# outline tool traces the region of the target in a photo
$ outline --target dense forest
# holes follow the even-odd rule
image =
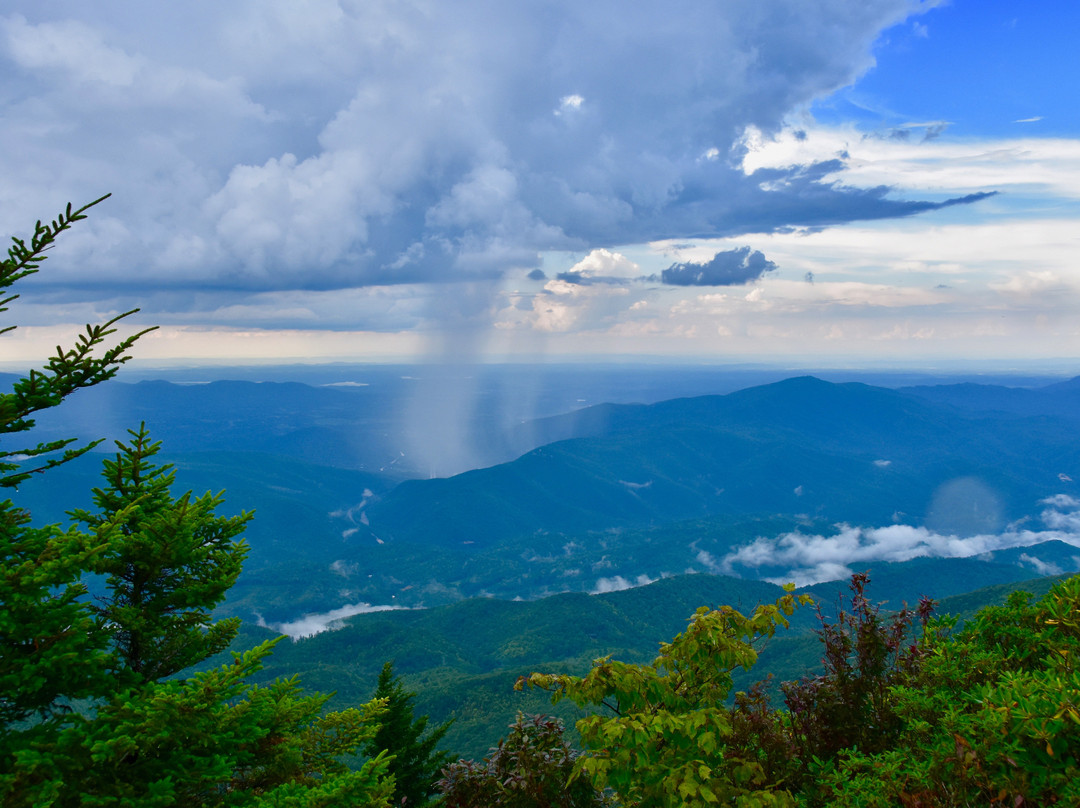
[[[813,608],[812,597],[789,590],[754,608],[701,608],[651,662],[599,658],[583,676],[553,670],[522,676],[516,686],[583,709],[573,735],[553,717],[518,715],[502,741],[481,761],[457,761],[439,747],[449,728],[412,715],[416,698],[385,663],[371,698],[327,712],[328,696],[304,692],[298,677],[258,678],[279,640],[269,639],[217,663],[239,636],[239,620],[212,614],[239,575],[248,548],[241,537],[251,515],[219,516],[222,494],[174,494],[174,469],[156,461],[160,446],[140,424],[105,462],[92,507],[71,509],[72,526],[38,525],[18,501],[18,484],[88,452],[96,444],[54,440],[0,449],[0,484],[13,494],[0,504],[0,800],[4,806],[372,806],[442,804],[449,806],[722,805],[921,806],[1078,804],[1080,747],[1080,576],[1059,581],[1038,599],[1021,592],[964,620],[937,614],[931,601],[888,613],[872,602],[867,575],[854,575],[846,602],[816,618],[822,674],[780,683],[767,681],[737,689],[765,642]],[[125,314],[93,327],[0,396],[0,435],[31,433],[35,414],[113,376],[143,332],[119,339]],[[0,268],[0,290],[36,271],[57,237],[86,215],[87,206],[38,225],[28,243],[16,238]]]

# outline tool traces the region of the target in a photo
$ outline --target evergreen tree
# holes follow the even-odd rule
[[[54,716],[69,709],[68,700],[92,697],[101,693],[108,639],[84,604],[85,590],[80,581],[83,572],[104,549],[98,537],[52,526],[32,527],[30,514],[8,499],[0,502],[0,662],[0,756],[10,751],[14,729],[32,718],[37,723],[22,732],[39,734]],[[89,326],[70,349],[59,348],[42,370],[33,370],[0,396],[0,437],[26,432],[34,426],[33,414],[57,405],[78,390],[110,379],[128,358],[127,351],[146,330],[110,345],[118,322],[135,311],[130,311],[97,326]],[[16,237],[0,265],[0,294],[5,294],[18,281],[36,272],[59,235],[86,216],[86,211],[107,196],[73,211],[71,206],[49,224],[37,222],[29,244]],[[0,445],[0,487],[13,489],[31,476],[68,461],[94,448],[96,441],[74,448],[74,440],[59,440],[14,448]],[[20,295],[10,294],[0,300],[0,314]],[[0,326],[0,334],[10,333],[16,325]]]
[[[248,683],[276,642],[267,642],[219,667],[184,676],[181,671],[223,649],[236,634],[236,620],[212,621],[210,614],[237,577],[247,547],[236,539],[251,516],[221,517],[214,514],[221,495],[172,497],[172,468],[151,463],[158,449],[142,426],[105,466],[106,487],[94,491],[95,511],[72,512],[85,529],[32,526],[30,514],[9,500],[0,503],[0,782],[0,806],[155,806],[280,806],[284,807],[386,806],[392,791],[385,755],[377,755],[353,772],[342,761],[371,738],[384,707],[381,702],[322,716],[327,696],[302,694],[295,677],[258,688]],[[43,372],[33,371],[0,398],[0,436],[30,430],[35,412],[57,405],[77,390],[111,378],[138,334],[102,350],[120,317],[88,328],[72,350],[59,350]],[[0,449],[0,484],[12,488],[30,476],[86,453],[96,442],[74,448],[63,439],[18,450]],[[36,270],[55,237],[84,216],[87,206],[36,228],[29,247],[17,239],[0,267],[0,290]],[[91,601],[81,580],[85,573],[104,574],[106,595]]]
[[[245,543],[232,539],[242,533],[252,514],[228,518],[213,514],[223,497],[207,493],[193,500],[190,491],[175,501],[169,493],[176,474],[171,465],[157,466],[149,462],[159,451],[160,443],[152,443],[143,423],[128,445],[116,440],[119,450],[114,460],[105,460],[103,474],[108,487],[93,489],[97,514],[77,509],[69,514],[92,530],[110,529],[114,535],[105,552],[95,558],[92,571],[106,576],[108,594],[91,607],[104,623],[111,625],[116,653],[112,673],[133,675],[137,681],[151,681],[170,676],[224,649],[238,632],[239,618],[212,622],[209,612],[220,603],[237,578],[248,549]]]
[[[388,661],[382,668],[374,696],[377,701],[385,699],[386,709],[378,729],[364,749],[369,756],[374,756],[385,750],[391,757],[388,769],[395,779],[393,803],[410,807],[427,805],[441,775],[441,769],[452,760],[449,754],[435,749],[453,722],[448,721],[426,733],[428,716],[424,715],[414,719],[414,692],[406,691],[400,677],[393,674],[393,663]]]
[[[108,347],[101,348],[116,332],[117,323],[138,311],[133,309],[98,325],[87,325],[74,346],[65,350],[59,346],[43,370],[31,370],[27,377],[17,381],[10,392],[0,394],[0,435],[26,432],[34,426],[33,414],[57,405],[77,390],[95,385],[112,378],[122,364],[130,359],[127,353],[140,337],[157,327],[145,329]],[[0,262],[0,294],[27,276],[36,273],[58,236],[78,221],[84,220],[88,209],[107,199],[108,194],[76,210],[69,204],[65,212],[48,224],[37,222],[29,247],[23,239],[13,237],[7,258]],[[0,449],[0,486],[13,488],[34,474],[67,462],[88,451],[102,441],[94,441],[80,447],[72,447],[76,439],[63,439],[15,449]],[[0,300],[0,314],[8,311],[7,305],[20,298],[17,293]],[[0,326],[0,335],[14,331],[17,325]],[[27,466],[25,461],[41,458],[43,462]]]

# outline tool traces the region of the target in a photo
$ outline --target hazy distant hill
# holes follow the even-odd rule
[[[969,413],[994,412],[1011,413],[1029,417],[1042,415],[1059,417],[1072,421],[1080,420],[1080,377],[1037,388],[1023,388],[967,383],[942,385],[923,385],[900,388],[900,391],[933,402],[953,405]]]
[[[331,466],[394,474],[393,462],[405,447],[398,422],[400,417],[385,396],[365,388],[350,390],[314,387],[296,383],[259,383],[244,381],[216,381],[211,383],[179,385],[161,381],[146,381],[135,384],[111,383],[80,391],[66,406],[39,415],[38,434],[41,439],[69,436],[124,438],[127,430],[145,420],[155,439],[162,440],[170,453],[218,451],[271,453]]]
[[[531,598],[559,592],[618,589],[684,571],[716,571],[731,548],[791,533],[830,535],[839,523],[877,527],[899,523],[955,533],[996,532],[1017,519],[1038,530],[1041,498],[1074,492],[1080,460],[1074,420],[1059,415],[1005,411],[994,403],[1009,388],[963,385],[966,406],[932,400],[934,388],[902,391],[803,377],[720,395],[676,399],[648,405],[603,405],[523,425],[515,441],[559,439],[508,462],[443,479],[401,481],[391,456],[406,439],[394,412],[412,381],[386,371],[380,383],[343,389],[281,383],[117,384],[86,390],[39,437],[76,433],[122,437],[126,428],[145,417],[166,458],[180,464],[179,486],[227,491],[228,510],[256,509],[256,520],[247,533],[253,553],[230,599],[234,610],[278,622],[355,603],[435,605],[484,594]],[[63,521],[62,508],[87,505],[99,462],[89,458],[79,466],[60,470],[42,487],[30,480],[19,494],[42,519]],[[1018,400],[1042,396],[1064,401],[1079,385],[1067,383],[1018,393]],[[353,470],[365,454],[390,474]],[[937,495],[943,484],[969,482],[942,503]],[[781,576],[788,567],[781,565],[742,573]],[[1040,561],[1071,571],[1072,560]],[[489,417],[499,396],[484,398]]]
[[[1080,479],[1080,445],[1071,421],[980,412],[979,417],[895,391],[858,384],[838,385],[804,377],[726,395],[669,401],[649,406],[607,406],[549,422],[548,433],[587,433],[541,447],[512,462],[440,480],[405,482],[367,512],[372,529],[383,539],[418,542],[490,544],[537,531],[574,532],[612,526],[628,527],[726,513],[804,513],[816,518],[887,524],[899,513],[905,522],[925,523],[937,487],[957,478],[976,477],[994,499],[975,508],[935,514],[938,529],[963,532],[996,531],[1008,522],[1029,514],[1040,499],[1071,488],[1061,475]]]
[[[648,402],[709,392],[727,392],[784,376],[784,371],[693,366],[487,365],[335,365],[194,369],[166,371],[170,380],[150,379],[132,383],[119,380],[79,392],[61,408],[40,415],[41,436],[121,437],[143,419],[173,452],[254,451],[282,454],[321,464],[395,474],[398,478],[449,474],[510,460],[547,441],[531,432],[535,419],[607,401]],[[19,377],[0,372],[0,388],[7,388]],[[127,379],[140,373],[126,366],[119,379]]]
[[[584,669],[598,653],[641,660],[681,629],[694,607],[729,603],[745,610],[779,593],[772,583],[681,573],[723,569],[724,553],[762,538],[831,536],[842,523],[875,527],[897,523],[962,535],[998,532],[1014,521],[1038,531],[1043,498],[1080,493],[1080,441],[1075,440],[1080,381],[1025,390],[971,384],[896,390],[801,377],[726,394],[674,399],[646,405],[612,404],[499,429],[492,396],[472,426],[491,426],[490,441],[477,456],[511,456],[514,445],[528,449],[516,459],[443,479],[403,481],[397,460],[410,438],[398,411],[407,386],[337,389],[296,384],[239,382],[108,385],[79,393],[79,406],[43,419],[39,439],[71,434],[116,437],[143,418],[164,446],[161,460],[177,463],[179,489],[227,489],[226,511],[257,510],[247,534],[252,554],[224,610],[245,617],[248,643],[276,632],[253,627],[257,615],[274,625],[359,604],[442,607],[358,615],[344,629],[281,647],[271,672],[300,672],[311,687],[337,690],[343,702],[367,698],[383,660],[392,657],[422,692],[421,708],[436,717],[456,714],[458,749],[476,755],[497,738],[516,707],[542,709],[543,696],[515,696],[509,688],[518,674],[537,668]],[[1001,588],[1038,574],[1080,569],[1080,550],[1057,540],[963,558],[851,563],[851,569],[873,569],[873,597],[893,609],[924,594],[946,598],[993,584]],[[100,469],[97,455],[21,485],[18,498],[42,521],[64,521],[63,509],[87,506]],[[816,643],[806,634],[771,642],[762,663],[787,677],[812,667]],[[843,585],[833,582],[808,589],[830,605]],[[782,578],[787,566],[777,561],[744,572]],[[939,491],[958,481],[969,483],[943,504]],[[805,631],[813,619],[804,611],[794,628]]]

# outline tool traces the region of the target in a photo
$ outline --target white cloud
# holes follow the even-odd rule
[[[575,94],[570,94],[560,99],[559,106],[555,111],[555,115],[560,116],[565,113],[571,112],[580,109],[585,100],[581,95]]]
[[[1075,225],[1080,197],[1080,140],[1062,138],[897,140],[844,125],[821,126],[797,110],[849,83],[873,64],[871,45],[889,24],[915,18],[935,2],[829,0],[813,7],[790,0],[764,6],[690,2],[691,27],[657,1],[614,12],[610,4],[432,6],[419,15],[399,3],[263,0],[131,16],[118,0],[78,5],[11,0],[0,19],[0,57],[7,92],[0,102],[0,222],[12,233],[25,233],[27,220],[112,189],[114,197],[62,242],[48,265],[50,305],[24,308],[36,322],[55,323],[60,304],[72,322],[89,321],[92,311],[140,304],[152,322],[174,324],[172,344],[226,325],[243,332],[312,328],[398,335],[396,355],[418,342],[403,333],[459,325],[500,330],[491,346],[568,352],[729,355],[861,354],[876,360],[884,344],[910,355],[1076,355],[1080,339],[1072,314],[1080,304],[1080,271],[1075,262]],[[778,266],[745,299],[650,288],[635,279],[749,244]],[[542,266],[553,279],[561,270],[612,288],[552,281],[542,295],[491,292],[491,303],[455,312],[456,294],[417,292],[432,281],[521,277],[555,251],[572,259]],[[908,202],[996,190],[1002,195],[917,218],[856,222],[924,209]],[[292,355],[291,333],[258,338],[260,353]],[[947,122],[927,119],[900,125],[906,131],[932,133]],[[328,336],[318,356],[339,355],[349,341]],[[639,58],[642,40],[666,58]],[[189,343],[195,355],[211,342],[201,336]],[[401,287],[381,297],[357,290]]]
[[[567,332],[598,327],[610,321],[625,310],[626,297],[631,293],[625,287],[606,284],[587,285],[559,279],[546,282],[544,288],[545,294],[537,295],[532,298],[532,316],[527,319],[533,329],[544,332]]]
[[[572,266],[567,274],[580,276],[586,278],[608,277],[630,279],[639,277],[642,273],[640,266],[619,253],[602,248],[593,250],[583,259]]]
[[[267,623],[260,615],[257,620],[257,625],[277,631],[295,640],[343,627],[345,619],[360,614],[402,609],[407,607],[380,605],[373,605],[366,603],[356,603],[322,613],[306,614],[298,620],[274,623]]]
[[[815,162],[837,161],[829,177],[864,189],[884,185],[925,192],[933,188],[953,196],[979,191],[996,190],[1017,193],[1037,187],[1075,199],[1080,197],[1080,140],[1060,138],[1021,138],[1005,140],[908,140],[868,136],[854,125],[830,127],[800,123],[790,124],[774,136],[767,136],[750,126],[742,136],[746,151],[741,167],[747,175],[761,168],[790,168]],[[913,124],[918,127],[929,127],[945,123],[940,121]]]
[[[603,577],[598,579],[590,594],[601,594],[645,586],[656,581],[656,578],[651,578],[644,573],[631,580],[629,580],[620,575],[609,577]]]
[[[1040,515],[1049,530],[1036,531],[1011,528],[1002,533],[961,536],[937,533],[927,528],[901,524],[872,528],[839,525],[833,535],[808,534],[792,532],[773,538],[760,537],[731,551],[718,561],[708,554],[698,554],[698,561],[711,571],[732,574],[741,570],[768,570],[766,581],[781,582],[793,581],[801,586],[846,577],[859,565],[877,561],[896,562],[923,557],[960,558],[1015,547],[1024,547],[1051,540],[1063,541],[1080,547],[1080,502],[1062,494],[1043,502],[1052,506]],[[1037,561],[1028,557],[1027,562],[1041,570]],[[1071,508],[1065,513],[1057,508]]]
[[[1038,575],[1043,576],[1060,575],[1064,571],[1057,565],[1050,562],[1044,562],[1038,558],[1025,553],[1019,555],[1019,560],[1024,563],[1028,564],[1034,568]]]
[[[97,83],[121,87],[130,87],[145,66],[144,62],[125,53],[118,48],[106,46],[93,28],[80,22],[68,20],[34,26],[28,24],[26,18],[19,14],[0,21],[0,27],[10,56],[18,67],[28,70],[50,70],[62,73],[66,79],[81,83]]]
[[[30,208],[45,217],[66,203],[114,190],[117,197],[84,232],[83,254],[97,284],[126,282],[142,289],[177,282],[259,289],[331,288],[500,274],[513,266],[535,266],[539,249],[581,249],[713,226],[746,230],[745,213],[761,192],[719,158],[746,124],[775,129],[790,110],[849,82],[872,64],[871,46],[882,29],[934,5],[897,0],[863,3],[835,0],[813,7],[787,0],[763,9],[695,0],[686,11],[695,25],[674,24],[670,7],[657,1],[616,10],[611,4],[499,5],[470,2],[416,9],[386,0],[355,5],[319,0],[298,8],[280,0],[200,7],[200,12],[134,15],[118,0],[79,6],[12,0],[0,22],[0,60],[7,66],[0,159],[9,190],[0,197],[0,223],[14,233]],[[890,205],[818,187],[852,216],[891,214]],[[776,219],[770,205],[757,206],[769,229],[814,209],[793,192],[787,212]],[[104,217],[113,217],[125,237],[106,239]],[[639,58],[643,40],[664,59]],[[692,185],[697,203],[679,204]],[[423,261],[397,263],[422,251]]]
[[[1039,501],[1039,504],[1047,505],[1055,509],[1080,509],[1080,499],[1066,494],[1057,494]]]

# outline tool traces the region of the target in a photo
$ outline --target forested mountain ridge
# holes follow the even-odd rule
[[[650,525],[723,513],[800,513],[835,521],[887,524],[899,517],[906,523],[923,524],[937,488],[950,480],[968,476],[980,478],[994,493],[999,511],[972,525],[960,515],[939,529],[994,531],[1033,512],[1039,500],[1070,489],[1072,473],[1080,468],[1080,450],[1072,439],[1075,427],[1070,419],[980,413],[976,416],[895,391],[858,384],[835,385],[812,378],[800,378],[730,394],[664,402],[642,407],[611,406],[566,417],[552,432],[579,429],[590,436],[565,439],[536,449],[513,462],[440,480],[404,482],[367,511],[371,530],[383,540],[430,541],[425,533],[431,524],[439,524],[438,543],[472,542],[485,545],[540,531],[571,533],[582,530]]]
[[[213,445],[214,452],[182,453],[163,443],[186,485],[230,490],[230,499],[258,512],[248,534],[252,549],[245,571],[231,597],[241,613],[277,622],[351,603],[433,605],[488,593],[503,597],[537,597],[565,590],[585,591],[692,570],[713,571],[736,547],[797,532],[829,536],[839,523],[875,529],[899,523],[948,535],[995,534],[1015,522],[1036,533],[1029,541],[1052,538],[1042,521],[1046,498],[1073,494],[1080,464],[1073,417],[1002,412],[993,405],[1001,390],[991,386],[965,387],[969,405],[962,409],[899,390],[801,377],[722,395],[685,398],[644,405],[606,405],[520,427],[536,437],[581,434],[541,446],[507,463],[436,480],[405,480],[390,475],[330,467],[335,455],[319,451],[321,438],[306,445],[306,423],[332,419],[334,409],[288,415],[294,405],[326,399],[342,416],[364,393],[276,384],[128,385],[126,391],[154,390],[141,411],[187,447]],[[270,423],[288,427],[297,452],[326,462],[312,463],[284,453],[245,453],[241,446],[272,445]],[[64,521],[47,486],[29,481],[24,494],[43,517]],[[87,458],[80,468],[62,469],[66,490],[88,491],[96,476],[96,461]],[[1075,395],[1075,384],[1023,391],[1024,397],[1064,400]],[[935,504],[940,490],[957,481],[972,483],[944,505]],[[200,417],[194,404],[202,394],[213,405]],[[123,395],[109,418],[124,418]],[[353,419],[370,417],[361,405]],[[156,400],[174,402],[155,411]]]
[[[455,718],[446,743],[460,755],[479,759],[499,738],[516,711],[551,711],[542,696],[512,691],[517,677],[545,668],[584,674],[595,658],[609,655],[632,662],[651,661],[660,644],[681,631],[698,606],[730,606],[745,613],[784,594],[778,584],[702,574],[667,578],[642,587],[604,594],[567,593],[529,602],[477,598],[433,609],[388,611],[345,618],[337,629],[279,646],[263,675],[268,678],[289,671],[298,672],[311,686],[335,694],[333,705],[342,706],[368,698],[385,660],[393,660],[396,669],[419,695],[417,709],[438,721]],[[875,603],[890,611],[916,605],[924,595],[938,600],[941,613],[969,614],[986,604],[1002,602],[1016,587],[1042,595],[1057,578],[1032,579],[1021,567],[971,559],[921,560],[868,567],[872,582],[867,591]],[[813,610],[795,612],[790,629],[769,640],[755,669],[739,674],[736,687],[744,689],[771,673],[787,681],[820,672],[821,647],[813,631],[819,624]],[[840,597],[848,591],[846,579],[797,590],[812,595],[828,616],[834,616]],[[246,624],[238,643],[245,646],[275,636],[275,632]],[[566,721],[581,716],[573,710],[557,710]]]

